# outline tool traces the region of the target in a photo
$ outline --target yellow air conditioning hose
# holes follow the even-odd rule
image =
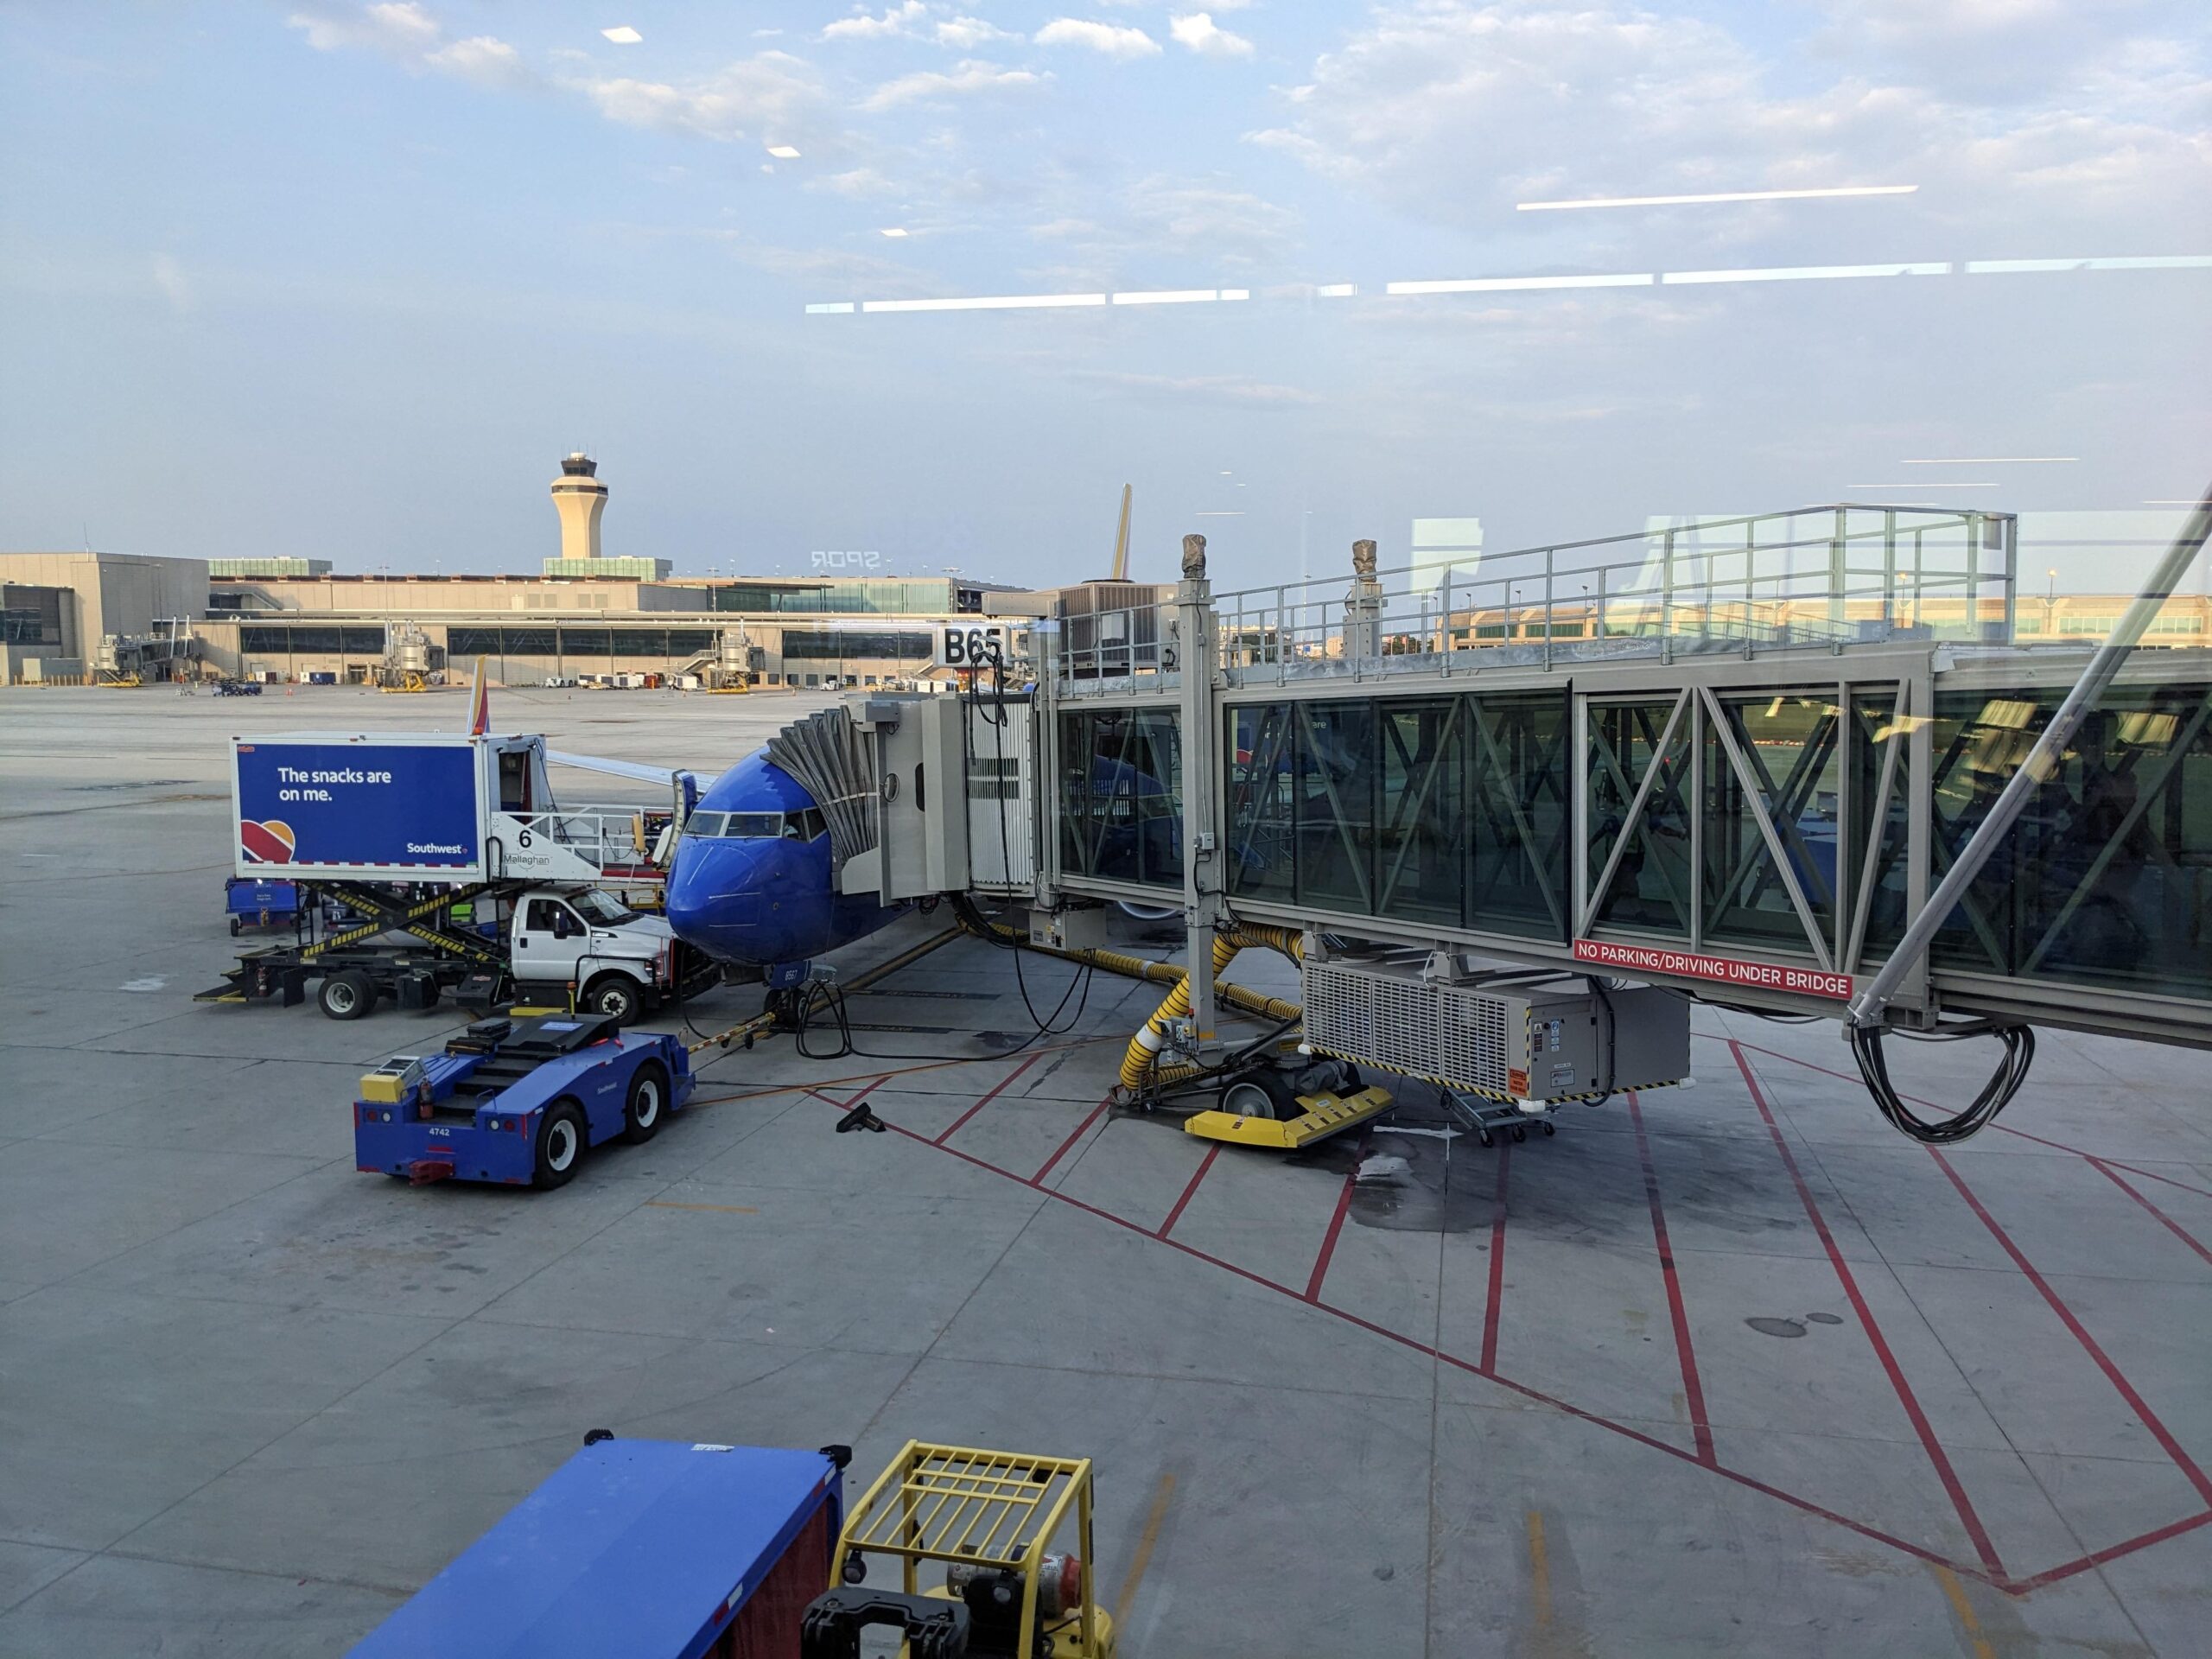
[[[1120,1071],[1119,1084],[1134,1090],[1149,1079],[1165,1085],[1199,1074],[1201,1067],[1183,1065],[1154,1071],[1167,1023],[1190,1013],[1187,971],[1181,965],[1104,950],[1065,950],[1030,944],[1020,931],[988,919],[971,905],[955,905],[956,913],[969,930],[1122,976],[1171,984],[1169,994],[1130,1041]],[[1303,936],[1297,929],[1239,924],[1216,932],[1213,964],[1216,994],[1224,1003],[1277,1023],[1300,1018],[1300,1005],[1224,982],[1217,976],[1243,948],[1273,948],[1298,963],[1303,961]]]

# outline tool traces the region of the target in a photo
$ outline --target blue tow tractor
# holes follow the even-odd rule
[[[398,1056],[364,1077],[353,1108],[357,1168],[423,1183],[448,1179],[556,1188],[572,1179],[587,1149],[619,1137],[634,1143],[651,1139],[671,1112],[682,1109],[696,1087],[686,1050],[674,1035],[622,1032],[610,1016],[548,1013],[528,1018],[486,1020],[472,1025],[438,1056]]]

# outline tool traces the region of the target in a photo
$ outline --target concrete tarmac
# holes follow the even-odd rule
[[[1065,1029],[1035,1041],[1010,954],[963,937],[850,999],[858,1054],[808,1060],[787,1040],[709,1057],[696,1101],[646,1147],[604,1148],[556,1192],[404,1185],[354,1172],[348,1105],[361,1071],[457,1030],[449,1009],[334,1024],[308,1007],[194,1005],[233,957],[221,904],[231,839],[224,738],[232,732],[458,727],[466,698],[303,690],[241,702],[149,689],[0,690],[0,1656],[340,1654],[566,1459],[588,1428],[688,1440],[855,1446],[858,1484],[911,1436],[1096,1459],[1098,1576],[1128,1655],[2201,1655],[2212,1621],[2212,1119],[2201,1054],[2052,1033],[2001,1127],[1939,1156],[1895,1135],[1864,1096],[1835,1029],[1696,1011],[1694,1085],[1569,1111],[1556,1137],[1481,1149],[1410,1084],[1394,1117],[1291,1160],[1210,1144],[1105,1104],[1122,1046],[1159,989],[1067,967],[1023,958],[1027,999]],[[821,699],[495,691],[494,721],[585,752],[714,770]],[[1943,1103],[1980,1081],[1981,1047],[1897,1045],[1901,1086]],[[912,917],[849,951],[848,974],[944,933],[944,914]],[[759,990],[721,989],[689,1011],[709,1030],[757,1010]],[[1286,965],[1246,957],[1230,976],[1294,996]],[[864,1097],[892,1132],[836,1135],[836,1116]],[[613,780],[563,775],[569,795],[607,799]]]

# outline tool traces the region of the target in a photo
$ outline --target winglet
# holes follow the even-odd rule
[[[486,658],[480,655],[477,659],[474,683],[472,697],[469,732],[470,736],[487,735],[489,727],[488,688],[486,677]]]

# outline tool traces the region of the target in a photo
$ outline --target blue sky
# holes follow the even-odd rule
[[[530,569],[554,541],[545,486],[563,450],[588,445],[611,488],[607,550],[670,556],[683,570],[804,569],[811,549],[877,548],[899,569],[963,569],[1037,583],[1097,572],[1122,482],[1136,485],[1138,553],[1165,576],[1183,530],[1206,531],[1224,584],[1336,569],[1356,534],[1402,559],[1414,517],[1480,517],[1491,548],[1639,528],[1650,513],[1753,512],[1851,496],[2035,509],[2132,509],[2198,493],[2212,460],[2212,268],[1970,273],[1967,261],[2212,257],[2212,60],[2203,7],[2153,0],[1793,0],[1763,5],[1014,5],[357,4],[17,5],[0,14],[0,423],[10,462],[0,546],[332,557],[344,569]],[[809,315],[808,304],[1160,290],[1243,291],[1242,301]],[[1520,212],[1520,201],[1906,185],[1884,196]],[[1669,284],[1667,273],[1892,264],[1942,265],[1943,274]],[[1653,278],[1635,286],[1390,295],[1396,281],[1607,276]],[[1901,469],[1907,459],[2048,456],[2073,461]]]

